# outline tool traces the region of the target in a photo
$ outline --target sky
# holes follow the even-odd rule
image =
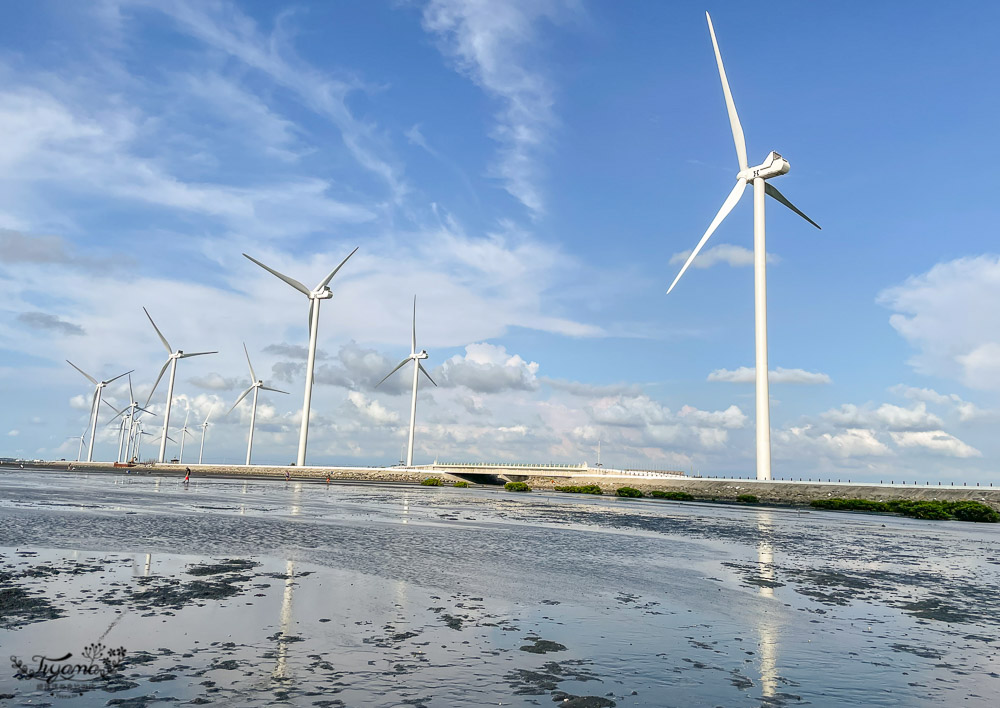
[[[753,165],[777,149],[793,168],[774,185],[824,228],[819,232],[772,200],[767,204],[768,310],[774,477],[993,482],[1000,449],[1000,257],[996,243],[1000,49],[993,36],[1000,17],[997,4],[773,2],[763,9],[736,2],[613,3],[590,0],[440,0],[350,3],[108,0],[76,3],[42,1],[4,5],[0,44],[0,455],[75,459],[94,389],[65,359],[100,379],[130,371],[138,402],[145,402],[167,354],[142,310],[145,306],[174,348],[218,353],[179,362],[170,433],[208,421],[205,462],[239,462],[245,457],[249,401],[228,412],[250,381],[243,344],[264,384],[290,392],[260,395],[254,462],[287,463],[295,459],[303,394],[308,305],[305,297],[241,256],[244,252],[311,287],[358,247],[331,285],[335,297],[322,304],[308,462],[377,466],[398,462],[409,422],[409,376],[401,371],[376,390],[378,381],[408,354],[413,296],[417,296],[417,338],[437,387],[421,382],[414,461],[596,463],[599,440],[605,466],[670,469],[705,475],[754,475],[752,200],[747,193],[670,295],[665,290],[733,186],[738,168],[704,12],[711,12]],[[102,408],[94,459],[113,459],[117,452],[111,407]],[[106,398],[119,409],[128,403],[127,378],[108,386]],[[163,413],[167,388],[162,381],[149,400],[152,413]],[[163,418],[146,417],[152,441]],[[194,462],[201,428],[184,455]]]

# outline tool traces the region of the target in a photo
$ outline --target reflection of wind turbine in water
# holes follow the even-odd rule
[[[758,624],[761,688],[763,697],[774,697],[777,686],[777,661],[778,645],[776,629],[766,611],[760,615]],[[770,599],[774,598],[774,587],[775,579],[773,549],[770,537],[773,527],[773,518],[770,511],[758,511],[758,530],[759,534],[758,551],[759,576],[764,581],[759,588],[760,596]]]
[[[290,633],[292,622],[292,606],[295,569],[294,561],[288,560],[286,564],[286,578],[282,598],[280,617],[280,630],[278,642],[276,664],[271,676],[272,680],[284,681],[289,679],[287,662],[288,658],[288,645],[287,638]]]

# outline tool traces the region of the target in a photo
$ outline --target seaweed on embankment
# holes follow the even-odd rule
[[[829,498],[810,501],[810,506],[819,509],[843,511],[859,511],[875,513],[894,513],[918,519],[945,520],[957,520],[974,522],[995,523],[1000,522],[1000,513],[988,506],[979,502],[966,500],[953,502],[936,500],[892,500],[884,502],[864,499]]]

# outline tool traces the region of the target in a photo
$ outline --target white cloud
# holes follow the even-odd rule
[[[832,383],[828,374],[817,372],[809,372],[802,369],[787,369],[779,367],[768,372],[769,383],[805,384],[810,385]],[[713,382],[748,383],[755,383],[755,369],[751,367],[741,367],[735,370],[718,369],[708,375],[707,380]]]
[[[501,145],[497,176],[502,179],[506,190],[535,214],[543,210],[543,198],[538,185],[538,159],[554,120],[552,87],[541,72],[531,67],[531,51],[536,40],[538,22],[542,19],[557,20],[569,4],[554,0],[514,0],[506,2],[491,2],[487,0],[431,0],[425,8],[423,19],[425,29],[441,38],[442,52],[455,59],[458,69],[489,94],[499,99],[504,107],[497,113],[493,137]]]
[[[893,452],[884,442],[880,441],[873,429],[853,428],[834,433],[823,431],[809,425],[776,431],[774,438],[778,448],[777,452],[784,457],[798,458],[819,455],[842,459],[891,456]]]
[[[726,264],[732,267],[752,266],[754,261],[754,254],[752,250],[744,247],[730,244],[719,244],[719,245],[702,250],[690,266],[694,268],[708,268],[720,264]],[[692,249],[672,254],[669,264],[683,264],[691,254]],[[767,252],[765,261],[769,264],[778,264],[781,259],[775,254]]]
[[[908,278],[904,283],[884,290],[878,297],[878,303],[894,311],[889,322],[917,351],[909,362],[919,373],[956,379],[971,388],[1000,391],[1000,312],[994,305],[1000,298],[1000,256],[982,255],[937,264],[926,273]]]
[[[998,417],[998,411],[982,408],[973,403],[964,400],[956,394],[942,394],[932,389],[911,387],[900,384],[890,388],[891,392],[909,399],[921,401],[945,407],[958,416],[959,422],[968,422]]]
[[[894,432],[890,433],[895,444],[903,448],[919,448],[949,456],[961,458],[981,457],[983,453],[949,434],[940,430],[934,431],[922,431]]]
[[[361,415],[368,421],[375,425],[382,426],[398,422],[399,418],[398,414],[385,408],[381,403],[375,400],[371,400],[362,393],[355,391],[350,391],[347,397],[350,402]]]
[[[10,437],[16,437],[20,435],[20,431],[17,429],[13,429],[9,431],[7,435]]]
[[[823,413],[821,417],[839,427],[848,428],[871,427],[895,431],[934,430],[942,426],[943,422],[939,417],[928,411],[925,403],[919,402],[910,408],[906,408],[886,403],[875,409],[849,404],[842,405],[840,409],[831,410]]]
[[[538,386],[536,376],[539,366],[536,362],[527,362],[518,355],[509,355],[504,347],[485,343],[468,344],[465,356],[457,355],[447,360],[432,374],[440,386],[461,386],[480,393],[494,393],[507,390],[534,391]]]

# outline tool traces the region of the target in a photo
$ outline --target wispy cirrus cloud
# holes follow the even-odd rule
[[[701,251],[690,267],[699,268],[709,268],[720,264],[724,264],[734,267],[753,266],[754,256],[753,250],[740,246],[729,244],[720,244]],[[672,254],[670,264],[683,264],[691,254],[693,250],[688,250]],[[768,264],[775,264],[780,262],[780,257],[772,253],[766,253],[766,260]]]
[[[542,70],[532,64],[530,57],[538,36],[540,20],[554,21],[577,9],[574,4],[557,0],[520,0],[512,2],[492,2],[480,0],[432,0],[426,5],[423,15],[424,28],[439,38],[442,53],[454,59],[457,69],[503,105],[496,114],[492,137],[500,144],[500,153],[494,171],[508,192],[535,215],[544,210],[539,161],[556,120],[554,110],[554,88]]]

